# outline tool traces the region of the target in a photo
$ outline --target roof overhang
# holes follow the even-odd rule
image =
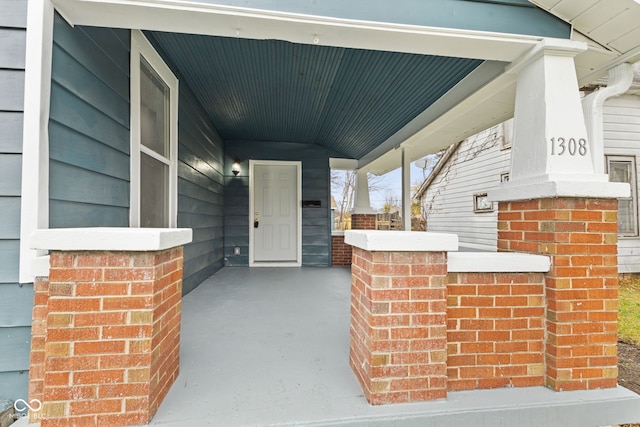
[[[515,93],[515,74],[505,73],[506,66],[525,57],[544,41],[548,45],[570,45],[580,50],[586,47],[585,43],[535,36],[368,21],[254,9],[201,2],[124,0],[53,0],[57,10],[70,24],[123,28],[133,28],[157,31],[255,39],[261,40],[275,39],[304,44],[454,57],[498,61],[485,64],[473,72],[421,114],[376,149],[358,161],[358,166],[379,174],[397,168],[400,164],[400,147],[405,148],[405,154],[413,160],[438,150],[512,116]],[[587,68],[594,70],[590,63]]]

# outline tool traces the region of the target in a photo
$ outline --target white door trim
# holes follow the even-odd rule
[[[302,211],[301,207],[302,193],[302,163],[299,161],[281,161],[259,160],[249,160],[249,266],[254,267],[300,267],[302,264]],[[296,262],[255,262],[254,241],[254,167],[257,165],[287,165],[296,167],[296,197],[297,241]]]

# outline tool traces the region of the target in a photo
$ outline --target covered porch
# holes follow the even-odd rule
[[[556,393],[544,387],[507,388],[449,393],[447,400],[393,405],[369,405],[349,365],[350,273],[349,268],[265,268],[225,267],[185,297],[183,303],[180,375],[149,425],[168,426],[220,425],[229,426],[248,426],[252,425],[447,426],[469,425],[484,426],[538,426],[542,425],[587,426],[609,425],[622,419],[635,395],[624,388]]]
[[[559,330],[559,352],[548,357],[564,366],[543,365],[543,276],[536,273],[532,292],[509,303],[505,293],[492,299],[533,311],[506,333],[535,324],[536,339],[522,339],[534,357],[518,362],[522,390],[504,376],[486,390],[467,391],[483,382],[476,367],[458,361],[456,387],[444,401],[372,407],[368,402],[349,365],[350,280],[347,270],[330,270],[329,171],[337,163],[356,169],[360,175],[408,165],[411,161],[515,113],[523,137],[511,182],[496,197],[505,212],[504,226],[514,228],[505,238],[505,250],[547,254],[563,261],[589,263],[589,269],[552,271],[548,288],[592,286],[602,291],[583,311],[610,311],[594,321],[615,348],[613,292],[617,272],[600,250],[613,244],[615,199],[629,189],[611,182],[597,167],[598,149],[588,144],[577,85],[587,77],[577,56],[588,51],[588,44],[571,39],[570,25],[519,0],[508,6],[525,24],[537,15],[542,29],[481,28],[465,23],[413,22],[408,9],[388,23],[384,8],[369,16],[337,14],[332,8],[289,10],[248,9],[208,2],[196,8],[187,4],[49,1],[29,15],[45,22],[32,50],[52,64],[25,79],[45,82],[39,97],[25,111],[25,130],[33,121],[35,138],[26,138],[23,212],[35,212],[21,224],[21,275],[36,282],[31,372],[33,399],[43,398],[42,427],[64,420],[91,425],[133,425],[147,423],[163,400],[152,425],[247,425],[328,424],[485,425],[606,425],[618,421],[637,396],[615,387],[615,357],[582,356],[589,369],[572,371],[568,341],[585,329]],[[290,207],[294,254],[283,261],[307,269],[247,268],[243,266],[281,261],[256,257],[256,235],[267,229],[264,211],[253,185],[263,177],[252,167],[258,162],[295,163],[295,177],[276,205]],[[420,332],[437,331],[439,381],[447,378],[446,260],[416,279],[402,276],[401,281],[428,288],[421,295],[382,299],[363,311],[405,318],[424,313]],[[140,146],[143,106],[140,73],[167,69],[177,75],[162,81],[180,80],[179,94],[171,88],[159,104],[172,110],[158,115],[170,123],[163,153]],[[571,219],[596,206],[595,233],[577,236],[594,247],[556,245],[551,230],[531,236],[518,232],[548,226],[542,220]],[[150,190],[159,190],[158,181],[168,186],[144,207],[141,154],[162,162],[165,181],[147,180]],[[460,310],[454,320],[471,328],[454,343],[463,359],[476,343],[467,338],[481,311]],[[567,321],[576,295],[562,291],[553,294],[554,325]],[[159,225],[141,223],[140,211],[154,212],[155,202],[167,218]],[[575,145],[560,159],[547,143],[566,138]],[[354,213],[366,220],[370,210],[365,191],[359,193]],[[51,261],[37,273],[31,266],[39,251],[51,251]],[[601,74],[616,64],[601,58],[589,68]],[[602,267],[597,280],[582,280],[594,264]],[[547,374],[556,390],[584,390],[559,393],[541,387]],[[407,251],[405,241],[393,236],[393,251]],[[476,301],[476,286],[455,298]],[[482,6],[489,17],[499,4],[491,0]],[[504,276],[500,291],[510,293],[513,285]],[[408,198],[408,173],[403,176],[406,209]],[[440,307],[433,320],[424,307]],[[391,386],[398,377],[371,382]],[[447,248],[438,248],[436,259],[445,259]],[[372,354],[371,360],[391,359],[391,355]],[[597,260],[579,258],[588,252],[598,254]],[[415,357],[432,357],[430,347]],[[511,343],[499,334],[489,339]],[[427,340],[406,345],[433,345]]]

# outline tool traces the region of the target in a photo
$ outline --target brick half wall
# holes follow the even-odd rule
[[[545,380],[544,331],[544,273],[448,273],[447,322],[447,362],[448,390],[453,391],[507,387],[542,386]]]
[[[344,242],[344,235],[332,235],[332,266],[342,266],[351,265],[352,257],[352,247]]]

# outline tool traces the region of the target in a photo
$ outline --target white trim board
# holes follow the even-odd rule
[[[259,39],[278,39],[299,43],[354,48],[505,61],[512,61],[537,44],[543,38],[535,36],[377,22],[262,10],[192,1],[158,0],[151,2],[140,0],[56,0],[55,4],[66,18],[75,25],[88,25],[110,27],[132,28],[183,33]]]
[[[249,225],[249,267],[300,267],[302,264],[302,209],[301,205],[302,197],[302,161],[281,161],[259,160],[249,160]],[[254,243],[254,214],[255,210],[254,205],[254,169],[255,165],[285,165],[296,166],[296,181],[297,193],[296,197],[297,221],[297,245],[296,262],[255,262]]]
[[[48,229],[36,231],[30,238],[30,246],[38,249],[72,251],[156,251],[168,249],[192,242],[192,229],[162,228],[137,228],[115,227],[96,227],[91,228]]]
[[[177,227],[177,176],[178,154],[178,80],[143,34],[135,29],[131,34],[130,89],[130,106],[131,116],[130,137],[131,141],[130,160],[131,169],[130,190],[130,227],[140,227],[140,153],[142,152],[169,166],[168,211],[169,221],[167,227]],[[169,111],[170,146],[168,162],[161,156],[143,146],[140,141],[140,60],[142,56],[168,87],[170,94]]]
[[[43,255],[42,251],[32,250],[29,245],[29,238],[34,231],[41,228],[49,228],[49,148],[48,130],[51,83],[51,71],[53,40],[54,8],[50,0],[29,0],[28,5],[26,47],[25,70],[24,118],[23,129],[21,211],[19,282],[24,283],[32,282],[35,277],[32,264],[38,256]]]

